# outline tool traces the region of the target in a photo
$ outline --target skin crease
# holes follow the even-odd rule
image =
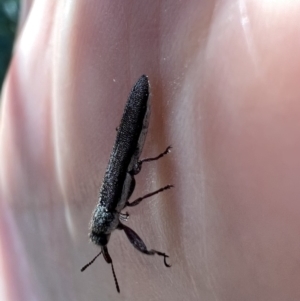
[[[300,296],[300,138],[300,56],[299,23],[300,1],[254,1],[171,0],[146,2],[142,1],[48,1],[27,1],[12,62],[2,92],[0,135],[0,281],[0,300],[206,300],[299,300]],[[164,268],[162,257],[142,255],[132,247],[123,232],[115,230],[108,246],[119,282],[121,295],[116,292],[110,265],[101,257],[82,274],[79,269],[97,254],[99,248],[88,242],[88,225],[116,133],[129,91],[141,74],[150,76],[152,111],[143,157],[158,155],[169,143],[174,147],[170,155],[156,162],[145,164],[137,179],[136,189],[131,200],[168,184],[176,187],[154,197],[134,208],[129,208],[130,218],[127,224],[139,234],[148,247],[163,251],[170,255],[171,269]]]

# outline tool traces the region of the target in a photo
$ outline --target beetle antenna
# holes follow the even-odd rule
[[[116,275],[114,269],[113,263],[111,260],[112,271],[115,282],[116,288],[118,292],[119,294],[120,292],[120,290]]]
[[[81,272],[82,272],[88,267],[92,264],[93,264],[94,261],[101,255],[102,251],[99,251],[101,252],[92,259],[94,260],[92,260],[87,264],[83,267],[81,268]]]

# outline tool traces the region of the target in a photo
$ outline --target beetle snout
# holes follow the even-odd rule
[[[96,244],[100,246],[106,246],[108,243],[110,236],[110,234],[101,233],[97,233],[93,231],[89,234],[91,241]]]

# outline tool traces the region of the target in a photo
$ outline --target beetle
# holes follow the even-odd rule
[[[158,255],[163,257],[165,266],[170,267],[166,260],[169,256],[162,252],[152,249],[148,250],[145,244],[142,240],[133,230],[122,223],[121,221],[127,221],[129,214],[120,212],[126,207],[132,207],[137,205],[143,200],[165,190],[172,188],[174,185],[168,185],[141,197],[132,202],[128,201],[134,190],[135,186],[135,177],[141,170],[143,163],[158,160],[170,152],[171,146],[167,147],[164,152],[155,157],[140,160],[140,156],[143,148],[149,124],[150,110],[149,92],[150,88],[148,77],[143,74],[138,80],[132,89],[128,98],[120,124],[117,130],[117,134],[99,194],[98,202],[93,212],[90,224],[90,230],[89,234],[90,240],[101,248],[100,253],[80,270],[83,271],[95,261],[97,257],[103,254],[105,261],[111,265],[117,291],[121,292],[114,269],[113,262],[109,254],[107,246],[112,232],[117,229],[123,230],[131,243],[138,251],[148,255]]]

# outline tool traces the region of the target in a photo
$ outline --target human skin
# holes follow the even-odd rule
[[[250,300],[300,300],[300,55],[300,1],[243,0],[237,1],[188,0],[118,1],[45,1],[33,1],[22,22],[11,65],[3,88],[0,128],[0,300],[30,300],[190,300],[215,301]],[[110,265],[101,257],[82,274],[79,270],[99,252],[99,248],[88,242],[88,225],[119,123],[129,91],[141,74],[147,74],[150,80],[152,111],[143,157],[155,156],[171,144],[173,148],[171,154],[156,162],[143,165],[132,200],[168,184],[176,186],[130,209],[130,218],[127,224],[139,234],[148,247],[163,251],[170,255],[171,268],[166,268],[161,257],[143,255],[133,248],[122,231],[114,231],[108,246],[115,268],[121,291],[120,297],[116,291]]]

